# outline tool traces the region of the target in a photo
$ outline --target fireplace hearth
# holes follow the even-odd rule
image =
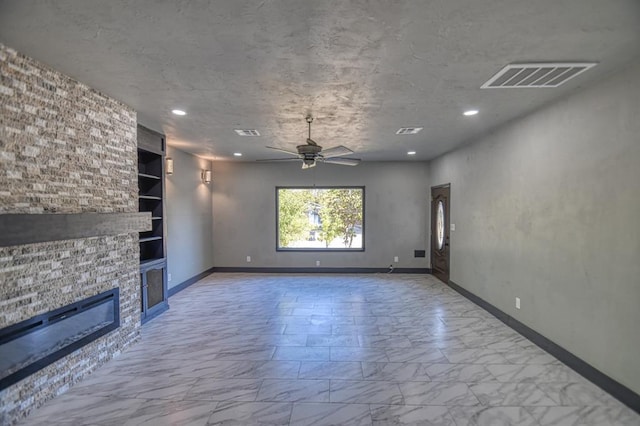
[[[4,389],[36,372],[107,333],[119,327],[119,289],[116,288],[10,326],[0,330],[0,390]]]

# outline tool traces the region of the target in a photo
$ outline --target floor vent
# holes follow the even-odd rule
[[[507,65],[481,86],[482,89],[503,88],[550,88],[557,87],[595,66],[597,63],[524,63],[520,64],[511,64]]]

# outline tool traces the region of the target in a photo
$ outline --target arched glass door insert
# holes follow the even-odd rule
[[[443,202],[441,199],[438,203],[436,217],[437,242],[438,250],[441,250],[444,246],[445,225],[444,206]]]

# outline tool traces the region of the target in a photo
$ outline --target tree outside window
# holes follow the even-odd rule
[[[277,196],[277,250],[333,250],[342,251],[349,250],[360,251],[364,250],[364,187],[327,187],[319,188],[279,187],[276,192]]]

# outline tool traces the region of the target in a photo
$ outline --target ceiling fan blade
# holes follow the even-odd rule
[[[276,147],[266,146],[266,148],[267,148],[283,152],[289,154],[297,156],[300,155],[296,152],[287,150]]]
[[[276,159],[262,159],[254,160],[257,162],[277,162],[296,161],[300,161],[300,158],[280,158]]]
[[[352,154],[355,152],[350,149],[344,146],[340,145],[341,146],[337,146],[326,149],[322,151],[321,150],[321,154],[325,159],[346,155]]]
[[[361,161],[360,159],[346,158],[333,158],[329,159],[325,159],[324,162],[330,164],[344,165],[353,166],[357,166]]]

